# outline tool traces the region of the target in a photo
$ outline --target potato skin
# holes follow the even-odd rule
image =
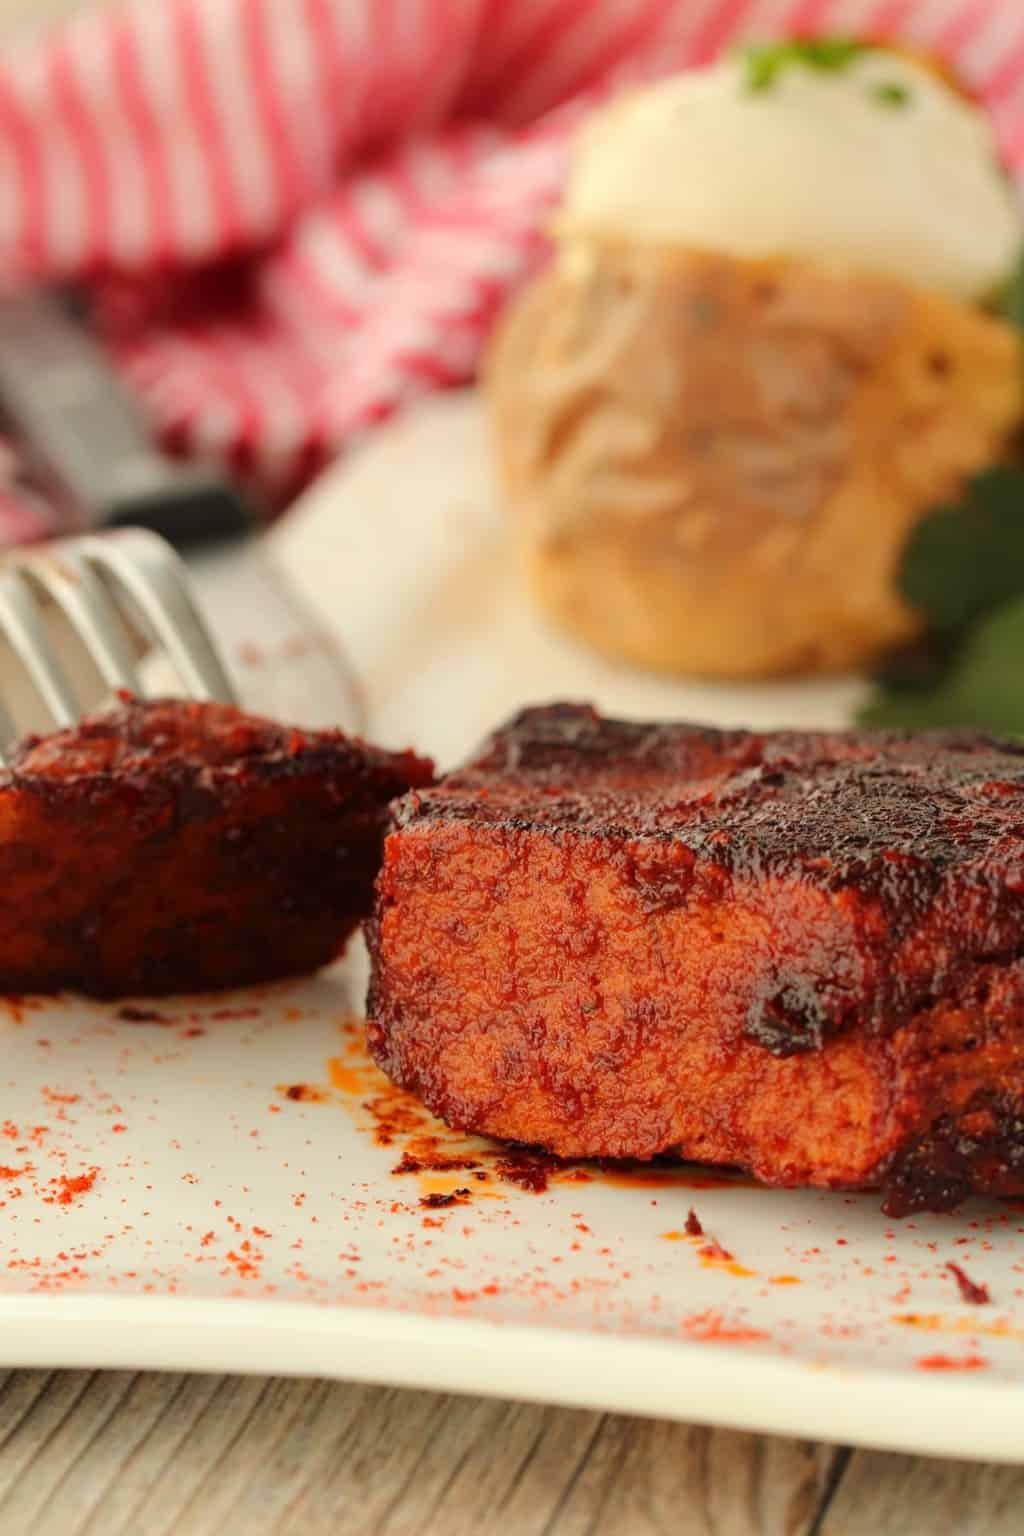
[[[496,338],[485,374],[499,464],[530,586],[542,607],[564,628],[601,651],[665,673],[734,678],[855,669],[913,638],[922,627],[897,590],[898,565],[910,531],[930,508],[959,494],[967,477],[999,458],[1024,412],[1020,342],[1013,327],[972,307],[884,278],[787,259],[750,261],[678,248],[592,242],[553,265],[514,303]]]

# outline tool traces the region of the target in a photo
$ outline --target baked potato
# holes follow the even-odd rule
[[[718,677],[749,677],[855,668],[915,637],[922,623],[900,595],[897,578],[902,550],[914,523],[1002,453],[1022,417],[1024,390],[1017,332],[980,308],[892,279],[785,258],[755,260],[620,240],[590,245],[585,262],[554,265],[510,311],[495,341],[486,375],[499,466],[530,588],[544,609],[565,628],[601,651],[662,671]]]
[[[492,346],[484,377],[499,471],[530,589],[556,623],[602,652],[664,672],[736,679],[861,668],[915,638],[924,623],[902,596],[899,567],[912,529],[937,506],[959,497],[971,477],[1005,457],[1024,412],[1020,334],[990,303],[1020,258],[1022,221],[982,113],[929,67],[911,59],[847,43],[782,46],[667,81],[612,104],[585,128],[555,226],[556,258],[511,306]]]

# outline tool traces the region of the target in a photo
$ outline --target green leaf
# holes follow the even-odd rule
[[[1018,329],[1024,331],[1024,250],[1022,253],[1017,268],[1000,295],[997,304],[997,312],[1007,321]]]
[[[908,542],[902,562],[900,585],[907,602],[924,616],[932,628],[946,632],[960,629],[984,612],[1024,592],[1024,468],[1004,463],[975,476],[969,483],[961,503],[936,509],[919,523]]]
[[[843,69],[853,60],[868,50],[869,45],[855,39],[839,36],[811,39],[794,39],[747,45],[740,51],[745,70],[745,83],[748,90],[756,92],[768,90],[774,85],[782,72],[794,65],[801,65],[823,71],[837,71]]]
[[[1024,736],[1024,598],[1019,598],[981,620],[965,639],[955,661],[943,679],[928,690],[880,687],[857,717],[862,725],[911,728],[974,728],[1005,735]]]

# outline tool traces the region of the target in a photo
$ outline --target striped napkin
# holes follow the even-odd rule
[[[282,506],[325,460],[416,395],[471,379],[491,324],[507,295],[545,258],[544,224],[560,188],[569,136],[589,106],[624,83],[707,62],[737,39],[836,31],[873,39],[899,38],[946,57],[992,112],[1006,160],[1015,176],[1024,172],[1024,7],[1001,0],[136,0],[136,4],[87,12],[0,58],[0,273],[5,281],[73,280],[91,286],[97,327],[166,445],[181,454],[218,459]],[[0,539],[21,540],[52,531],[55,516],[0,453]]]

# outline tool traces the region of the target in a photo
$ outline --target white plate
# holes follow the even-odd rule
[[[1008,1204],[975,1206],[957,1215],[889,1222],[873,1197],[768,1191],[686,1170],[623,1179],[592,1168],[558,1175],[541,1194],[504,1182],[495,1166],[500,1150],[446,1135],[367,1064],[353,1021],[364,983],[360,951],[323,977],[226,997],[155,1003],[156,1019],[73,999],[4,1005],[4,1116],[0,1129],[0,1360],[5,1364],[124,1366],[313,1373],[589,1405],[937,1453],[1023,1460],[1024,1212]],[[342,478],[326,483],[278,540],[279,555],[348,646],[368,690],[370,731],[385,741],[415,742],[448,761],[511,707],[566,693],[629,713],[693,714],[713,719],[834,723],[845,717],[856,685],[737,690],[677,689],[601,666],[544,633],[521,600],[501,547],[472,404],[437,404],[376,441]],[[443,1173],[393,1172],[413,1137],[431,1134],[445,1152],[482,1165]],[[948,1260],[991,1289],[990,1305],[963,1304]],[[471,1194],[438,1209],[420,1202],[459,1187]],[[706,1229],[704,1240],[684,1234],[691,1206]],[[732,1254],[729,1261],[700,1252],[713,1238]],[[397,1121],[391,1146],[380,1144],[381,1125]]]

